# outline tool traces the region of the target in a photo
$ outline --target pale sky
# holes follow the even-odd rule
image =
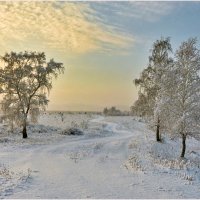
[[[133,79],[138,77],[140,73],[147,65],[148,61],[149,51],[154,41],[162,36],[167,37],[171,37],[171,42],[174,49],[178,47],[182,41],[195,36],[200,40],[200,2],[91,2],[35,2],[0,2],[0,56],[6,52],[31,50],[36,51],[44,51],[47,57],[63,63],[65,67],[65,73],[53,81],[53,88],[49,96],[50,102],[47,110],[101,110],[105,107],[116,106],[122,109],[129,110],[130,107],[137,98],[137,91],[133,83]]]

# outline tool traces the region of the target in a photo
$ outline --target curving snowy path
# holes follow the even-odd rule
[[[151,161],[147,159],[142,160],[142,164],[146,170],[133,171],[129,170],[124,164],[128,159],[130,155],[134,155],[134,150],[129,149],[130,141],[134,140],[137,144],[135,154],[139,158],[145,158],[145,149],[142,150],[143,143],[148,136],[145,132],[146,129],[144,123],[138,123],[134,132],[127,129],[116,123],[107,122],[104,117],[99,117],[90,121],[90,125],[95,124],[100,126],[104,125],[104,130],[111,133],[103,137],[89,137],[85,136],[77,137],[66,137],[61,141],[45,145],[37,145],[30,148],[20,148],[13,152],[13,150],[8,148],[4,154],[1,154],[1,158],[10,165],[12,170],[17,171],[31,169],[31,176],[24,185],[13,189],[6,198],[44,198],[48,199],[53,198],[138,198],[183,198],[182,190],[184,186],[182,180],[169,174],[163,173],[158,173],[151,169]],[[189,193],[185,196],[197,197]],[[174,188],[174,185],[179,185],[179,188]],[[192,188],[193,191],[199,189],[197,188]],[[187,187],[193,187],[188,185]]]

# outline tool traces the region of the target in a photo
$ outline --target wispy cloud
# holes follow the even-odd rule
[[[115,31],[113,27],[95,20],[95,10],[91,9],[89,4],[81,2],[0,2],[0,47],[3,49],[14,45],[23,47],[31,41],[32,43],[37,42],[43,45],[47,48],[52,48],[57,50],[70,51],[78,53],[82,53],[99,50],[100,51],[109,51],[109,50],[117,47],[126,48],[131,43],[133,43],[133,37]]]
[[[165,2],[159,1],[161,2],[155,1],[142,1],[138,2],[129,2],[129,7],[128,5],[129,10],[130,11],[125,13],[130,13],[130,16],[137,19],[141,19],[145,21],[154,22],[161,19],[162,17],[167,15],[171,13],[175,7],[175,4],[172,2]]]
[[[103,10],[105,11],[103,14],[107,13],[108,14],[120,17],[124,17],[151,22],[154,22],[171,13],[173,10],[178,4],[177,2],[173,2],[153,1],[134,1],[126,2],[128,1],[122,2],[99,2],[94,4],[94,8],[95,6],[100,13],[102,9]]]
[[[114,30],[119,33],[127,33],[131,35],[134,39],[134,45],[137,43],[146,43],[148,36],[144,30],[149,30],[146,28],[142,28],[145,27],[154,26],[161,21],[164,17],[168,16],[174,12],[174,10],[180,8],[181,2],[146,1],[128,1],[130,2],[125,1],[107,2],[90,2],[91,7],[95,10],[96,14],[96,21],[100,21],[98,22],[109,25]],[[127,51],[123,51],[123,53],[127,53]]]

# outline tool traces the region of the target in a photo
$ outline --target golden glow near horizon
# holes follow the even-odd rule
[[[62,76],[59,82],[57,80],[54,84],[54,87],[50,95],[51,103],[50,101],[49,108],[51,110],[62,110],[64,106],[66,110],[71,110],[75,111],[82,110],[96,110],[100,111],[106,106],[110,107],[115,106],[122,108],[120,109],[128,110],[132,103],[136,98],[134,100],[134,93],[135,89],[132,83],[132,75],[130,75],[128,81],[127,80],[128,76],[124,77],[121,76],[118,71],[110,71],[110,72],[97,68],[87,67],[81,66],[81,70],[79,67],[70,67],[66,69],[66,74]]]

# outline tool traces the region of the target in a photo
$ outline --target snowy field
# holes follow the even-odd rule
[[[48,199],[53,198],[148,198],[200,198],[200,142],[192,138],[187,139],[187,143],[186,160],[179,159],[181,147],[181,141],[177,140],[171,140],[165,135],[163,143],[159,143],[155,142],[155,136],[153,132],[148,129],[147,125],[134,117],[106,117],[88,114],[66,114],[62,115],[58,113],[46,113],[41,116],[38,125],[30,125],[28,128],[28,139],[23,139],[18,130],[13,133],[6,132],[6,126],[0,123],[0,198],[44,198]],[[65,131],[70,127],[74,127],[83,131],[83,135],[64,135]]]

